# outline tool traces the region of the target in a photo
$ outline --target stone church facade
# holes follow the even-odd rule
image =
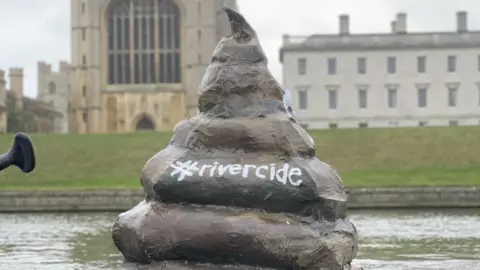
[[[43,100],[49,95],[52,81],[67,90],[69,98],[62,101],[61,95],[55,98],[58,106],[69,111],[69,131],[81,133],[100,132],[127,132],[144,129],[171,131],[178,121],[197,114],[197,89],[217,42],[231,30],[225,14],[219,11],[224,5],[236,9],[236,0],[71,0],[71,49],[72,59],[69,67],[59,71],[62,75],[46,77],[39,84],[39,92],[43,91]],[[40,63],[39,70],[44,70],[43,74],[48,74],[48,67]],[[69,78],[70,84],[62,78]]]

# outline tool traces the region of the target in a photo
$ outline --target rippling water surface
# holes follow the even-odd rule
[[[404,211],[400,210],[372,211],[352,211],[350,217],[357,227],[360,235],[360,250],[354,264],[365,269],[401,270],[406,269],[413,270],[480,269],[480,209],[473,210],[442,210]],[[116,217],[117,213],[101,213],[67,214],[58,214],[0,214],[0,270],[21,269],[58,270],[83,269],[122,269],[122,259],[111,242],[110,228]]]

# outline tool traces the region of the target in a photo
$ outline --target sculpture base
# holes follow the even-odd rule
[[[157,261],[163,261],[164,269],[235,269],[233,265],[251,265],[256,267],[243,266],[237,269],[316,269],[342,270],[348,269],[357,249],[356,229],[348,220],[318,221],[310,217],[302,217],[291,214],[279,213],[267,213],[251,209],[244,209],[235,207],[169,204],[143,201],[132,209],[120,215],[113,227],[113,241],[127,261],[147,264]],[[212,264],[185,264],[177,261],[206,262]]]
[[[236,265],[221,265],[217,264],[197,263],[190,263],[186,261],[165,261],[161,262],[155,262],[151,264],[145,265],[140,265],[132,263],[126,263],[125,268],[121,269],[130,270],[281,270],[278,268],[265,268],[256,266]],[[341,270],[364,270],[361,268],[353,267],[348,265]],[[323,269],[314,269],[317,270],[325,270]],[[332,270],[330,269],[324,269],[327,270]]]

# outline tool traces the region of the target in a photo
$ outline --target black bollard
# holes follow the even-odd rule
[[[32,142],[30,138],[26,134],[22,133],[17,133],[14,138],[14,142],[12,148],[6,153],[0,155],[0,172],[12,165],[14,165],[21,169],[24,173],[28,173],[34,170],[35,166],[35,156]]]

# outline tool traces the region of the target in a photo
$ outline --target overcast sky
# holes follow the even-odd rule
[[[281,65],[278,59],[278,50],[281,45],[282,34],[303,35],[308,35],[316,33],[333,33],[338,31],[338,15],[342,13],[350,14],[351,32],[355,33],[376,32],[386,32],[390,30],[390,22],[397,12],[407,12],[407,26],[410,31],[455,30],[455,12],[460,9],[469,12],[469,29],[480,29],[480,0],[318,0],[238,0],[240,10],[257,31],[270,62],[269,66],[275,77],[281,82]],[[28,96],[36,96],[36,61],[43,60],[53,63],[56,70],[58,61],[70,59],[70,29],[69,17],[70,13],[69,0],[0,0],[0,69],[7,69],[12,66],[25,67],[25,91]]]

